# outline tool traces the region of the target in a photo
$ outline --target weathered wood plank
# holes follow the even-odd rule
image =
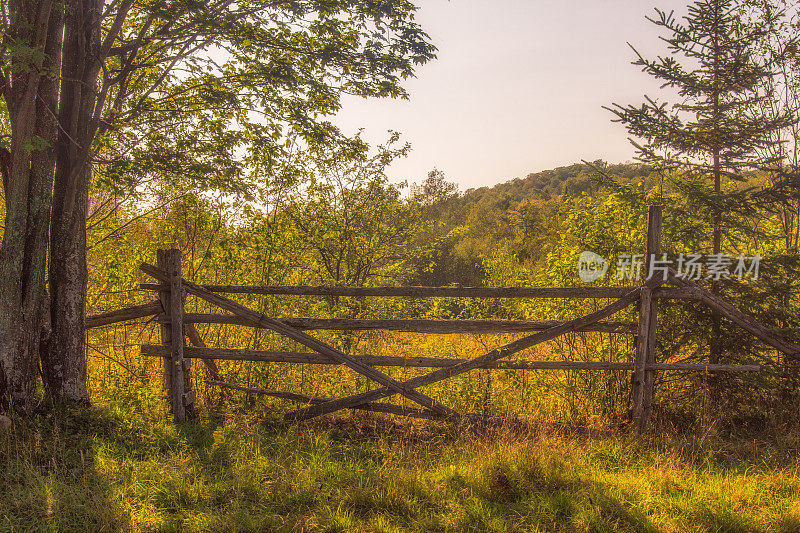
[[[271,295],[326,296],[375,297],[407,297],[420,298],[443,297],[470,298],[565,298],[610,299],[620,298],[630,291],[632,287],[455,287],[441,287],[403,286],[395,287],[343,287],[321,286],[255,286],[233,285],[202,285],[208,291],[218,293]],[[655,291],[654,297],[661,298],[692,299],[696,298],[696,293],[678,288],[664,287]],[[144,283],[139,286],[143,290],[159,290],[160,284]]]
[[[182,386],[175,387],[175,371],[172,362],[172,328],[169,321],[163,321],[160,326],[160,337],[163,349],[163,387],[166,392],[170,407],[170,411],[173,415],[173,419],[177,422],[181,413],[185,414],[182,398]],[[170,283],[167,283],[162,286],[163,290],[159,292],[159,297],[160,303],[166,314],[171,314],[171,302]],[[170,266],[168,260],[168,255],[167,250],[157,249],[157,262],[158,266],[168,272]],[[179,407],[176,415],[176,395],[180,395]],[[176,387],[180,392],[176,394]]]
[[[337,361],[314,352],[273,351],[217,348],[201,348],[185,347],[184,358],[196,358],[206,360],[226,360],[264,362],[279,362],[307,364],[341,365]],[[634,362],[574,361],[504,361],[500,360],[479,368],[488,369],[511,370],[523,369],[534,370],[603,370],[616,371],[633,370]],[[470,360],[459,358],[415,357],[356,355],[358,359],[371,366],[384,366],[418,368],[441,368],[456,365]],[[646,367],[653,370],[664,370],[712,372],[735,372],[760,371],[760,365],[753,365],[677,363],[658,363]],[[151,357],[164,357],[168,352],[164,347],[157,345],[141,345],[141,355]]]
[[[266,362],[279,362],[307,364],[339,365],[340,363],[328,357],[312,352],[273,351],[215,348],[200,349],[187,347],[183,356],[190,358]],[[626,362],[578,361],[497,361],[480,368],[507,370],[522,369],[564,369],[587,370],[629,370],[633,368],[633,363]],[[422,368],[442,368],[456,365],[470,360],[457,358],[356,355],[357,359],[371,366]],[[142,356],[157,357],[163,356],[165,349],[157,345],[141,345]]]
[[[190,398],[186,394],[190,389],[185,386],[189,379],[187,372],[188,368],[184,364],[183,352],[184,348],[183,313],[183,305],[181,275],[181,257],[180,250],[170,249],[164,253],[164,268],[168,275],[170,291],[169,296],[170,333],[169,337],[170,343],[170,363],[172,411],[175,422],[180,423],[187,420],[187,405],[183,398]]]
[[[299,403],[308,403],[315,404],[324,403],[331,400],[327,398],[316,397],[295,393],[280,391],[276,391],[262,388],[242,386],[219,381],[207,381],[206,383],[228,389],[257,394],[283,399]],[[384,403],[370,403],[354,407],[354,409],[372,412],[378,412],[418,418],[431,419],[439,419],[441,416],[432,411],[413,408]]]
[[[633,407],[632,412],[632,429],[637,432],[645,431],[649,425],[652,401],[654,394],[654,372],[651,367],[655,364],[655,348],[657,324],[658,301],[652,297],[653,290],[649,287],[643,287],[640,299],[639,322],[632,392]],[[650,205],[648,211],[648,221],[645,245],[645,274],[649,277],[653,261],[660,259],[661,249],[662,219],[662,205]],[[653,276],[659,284],[665,281],[664,276],[654,272]]]
[[[335,319],[291,318],[279,317],[280,321],[299,330],[344,330],[348,331],[377,330],[445,334],[472,333],[498,333],[540,331],[560,324],[564,321],[548,320],[540,321],[506,320],[439,320],[417,319]],[[245,317],[232,315],[209,313],[186,313],[184,320],[187,324],[200,323],[238,325],[258,327],[258,321]],[[633,322],[617,321],[606,321],[590,325],[578,330],[612,333],[632,333],[637,325]]]
[[[160,301],[154,299],[154,301],[138,305],[88,316],[85,319],[85,328],[89,329],[140,318],[156,315],[163,311]]]
[[[669,280],[682,288],[695,291],[696,298],[712,308],[718,311],[729,319],[767,344],[794,359],[800,359],[800,345],[793,342],[777,334],[759,322],[754,318],[742,312],[723,299],[711,293],[692,281],[678,276],[674,270],[670,269],[669,274]]]
[[[757,372],[761,370],[761,365],[716,364],[687,363],[653,363],[646,366],[646,370],[667,371],[681,371],[704,372]]]
[[[328,345],[294,328],[288,326],[277,320],[263,316],[236,302],[208,291],[196,284],[183,280],[183,285],[187,291],[229,312],[258,321],[259,326],[273,330],[317,352],[335,359],[345,364],[357,372],[420,404],[423,408],[430,409],[444,416],[459,417],[458,413],[416,390],[407,388],[387,375]],[[146,273],[164,282],[167,278],[166,273],[159,269],[143,263],[140,268]]]
[[[634,370],[631,382],[631,427],[637,432],[641,426],[644,410],[644,397],[646,393],[646,386],[645,379],[647,372],[646,368],[649,362],[650,364],[648,350],[651,332],[650,325],[651,312],[653,301],[650,290],[645,288],[642,292],[639,313],[639,326],[635,353]]]

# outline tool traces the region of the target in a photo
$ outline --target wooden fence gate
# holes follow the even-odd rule
[[[637,287],[306,287],[201,285],[182,279],[180,250],[159,250],[156,265],[142,264],[141,270],[159,282],[155,284],[141,284],[141,288],[158,292],[158,299],[150,303],[86,318],[87,328],[153,315],[160,316],[162,345],[141,345],[141,355],[164,358],[165,386],[168,391],[175,423],[193,417],[195,395],[190,383],[191,359],[201,359],[207,366],[214,385],[236,389],[252,390],[221,381],[215,360],[282,362],[302,364],[342,364],[380,385],[377,389],[341,398],[320,398],[289,392],[257,389],[261,393],[307,405],[284,415],[287,422],[296,422],[345,409],[357,409],[424,418],[459,420],[466,416],[425,395],[417,389],[477,369],[517,369],[632,370],[631,429],[642,432],[649,424],[653,396],[655,372],[669,370],[715,372],[759,371],[758,365],[660,363],[654,358],[659,305],[662,300],[691,299],[710,307],[772,347],[794,358],[800,358],[800,346],[778,335],[727,302],[670,269],[665,279],[653,276]],[[344,296],[500,298],[546,298],[615,299],[600,309],[569,321],[484,320],[379,320],[280,318],[265,316],[226,297],[223,294]],[[346,353],[309,335],[303,330],[385,330],[428,333],[481,332],[534,332],[472,359],[359,355]],[[509,356],[567,333],[580,331],[629,332],[636,336],[636,350],[633,362],[549,361],[505,361]],[[206,347],[195,327],[196,323],[240,325],[271,330],[308,348],[310,352],[240,350]],[[649,273],[649,262],[660,254],[662,206],[650,206],[645,247],[645,271]],[[390,366],[436,368],[432,372],[400,382],[377,369]],[[184,304],[185,294],[193,295],[226,312],[218,314],[185,313]],[[638,323],[605,320],[631,305],[638,305]],[[415,409],[379,401],[398,393],[419,406]],[[192,346],[186,346],[187,336]]]

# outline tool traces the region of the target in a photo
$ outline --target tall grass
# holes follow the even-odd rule
[[[800,461],[797,456],[798,434],[790,432],[760,438],[702,435],[659,434],[640,441],[615,432],[577,432],[542,424],[473,428],[394,420],[374,415],[345,415],[298,426],[284,426],[266,412],[251,414],[230,410],[176,428],[170,422],[158,395],[129,390],[107,405],[65,412],[44,408],[31,419],[15,419],[13,428],[0,436],[0,460],[5,475],[0,480],[0,531],[72,530],[247,531],[758,531],[794,532],[800,530]]]

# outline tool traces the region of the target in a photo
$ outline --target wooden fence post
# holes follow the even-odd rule
[[[644,286],[641,292],[636,350],[632,388],[632,429],[636,432],[641,432],[647,429],[650,421],[652,403],[654,392],[654,370],[647,367],[655,364],[655,345],[657,325],[657,299],[653,298],[653,291],[650,287]],[[648,222],[647,229],[644,276],[649,276],[651,262],[661,254],[662,213],[662,205],[650,205],[648,212]],[[658,272],[653,275],[663,275]]]
[[[194,415],[194,393],[191,389],[191,369],[189,360],[185,360],[183,356],[185,340],[184,335],[184,323],[183,294],[181,278],[181,253],[177,248],[168,250],[158,250],[157,255],[158,267],[169,275],[168,290],[160,291],[159,297],[168,320],[161,324],[161,338],[162,344],[169,347],[170,356],[165,359],[164,380],[170,401],[172,414],[176,423],[183,422]]]

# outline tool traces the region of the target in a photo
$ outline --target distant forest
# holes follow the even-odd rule
[[[568,206],[581,197],[596,199],[608,196],[612,189],[607,185],[610,179],[616,189],[624,187],[645,193],[658,185],[660,178],[649,166],[639,163],[611,164],[599,160],[589,163],[579,163],[537,172],[492,186],[459,191],[454,183],[449,183],[443,173],[437,170],[430,172],[427,180],[420,186],[412,187],[414,195],[420,197],[431,196],[435,198],[421,214],[434,229],[426,235],[427,267],[418,259],[411,282],[427,285],[443,285],[454,283],[465,285],[481,285],[492,282],[487,273],[489,258],[503,252],[522,267],[532,269],[552,248],[561,229],[559,213],[564,214]]]

